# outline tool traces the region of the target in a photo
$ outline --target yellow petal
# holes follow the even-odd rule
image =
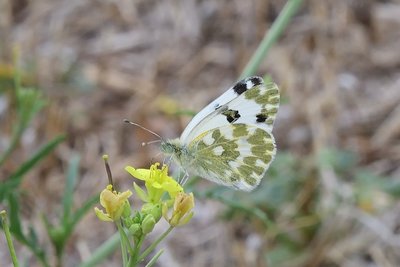
[[[100,220],[105,221],[112,222],[113,220],[108,216],[110,215],[106,214],[101,210],[96,207],[94,209],[96,215]]]
[[[100,194],[100,202],[101,206],[103,206],[107,210],[106,206],[107,208],[109,201],[110,203],[110,199],[112,199],[114,194],[112,193],[113,192],[107,189],[104,189]]]
[[[194,214],[193,210],[192,212],[191,212],[185,216],[179,221],[178,226],[181,226],[186,224],[190,221]]]
[[[120,217],[123,211],[125,203],[127,200],[132,194],[130,190],[120,193],[113,192],[107,189],[106,189],[101,192],[100,197],[100,202],[103,207],[104,207],[107,214],[111,219],[116,220]]]
[[[169,193],[169,194],[171,198],[175,198],[176,196],[179,192],[183,192],[183,188],[174,180],[172,178],[171,180],[167,182],[162,184],[162,188]]]
[[[141,180],[146,181],[150,176],[151,171],[148,169],[136,169],[130,166],[126,166],[125,169],[126,171],[134,177]]]

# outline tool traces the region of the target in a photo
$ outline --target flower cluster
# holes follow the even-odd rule
[[[174,227],[181,226],[188,223],[191,219],[193,215],[194,201],[194,197],[192,193],[185,193],[181,185],[168,175],[168,166],[162,166],[160,169],[160,163],[155,163],[148,169],[136,169],[130,166],[126,166],[125,170],[134,177],[144,182],[145,188],[143,189],[134,182],[133,187],[136,194],[143,203],[141,207],[132,211],[128,199],[132,195],[132,191],[116,192],[112,185],[108,185],[100,194],[100,203],[104,210],[97,208],[94,209],[97,216],[101,221],[115,222],[121,235],[121,245],[123,255],[124,265],[134,266],[146,257],[156,246]],[[144,239],[153,229],[163,216],[170,226],[166,232],[147,249],[141,253],[141,247]],[[124,257],[124,252],[128,255]]]

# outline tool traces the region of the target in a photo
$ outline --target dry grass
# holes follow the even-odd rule
[[[68,140],[59,147],[54,155],[29,174],[22,187],[27,190],[23,212],[25,219],[43,232],[41,238],[45,237],[40,212],[57,213],[62,193],[65,168],[73,153],[81,154],[81,173],[75,201],[77,205],[103,187],[106,182],[100,155],[105,152],[110,155],[113,172],[121,186],[130,186],[131,181],[123,170],[124,165],[147,166],[158,152],[156,148],[141,148],[140,143],[153,139],[145,133],[122,123],[122,119],[128,118],[167,137],[178,136],[188,118],[167,115],[166,110],[179,109],[198,110],[232,84],[257,46],[265,31],[271,24],[285,1],[193,1],[160,1],[146,0],[130,1],[0,0],[0,54],[3,64],[11,62],[11,48],[17,44],[21,52],[21,64],[26,71],[24,82],[36,85],[44,91],[50,104],[25,135],[19,150],[0,173],[7,174],[38,146],[57,134],[67,132]],[[309,0],[271,51],[258,74],[270,73],[281,88],[285,101],[278,115],[275,132],[279,149],[298,155],[316,155],[327,147],[350,150],[358,155],[362,166],[376,174],[399,178],[400,146],[400,3],[396,1],[350,0],[328,1]],[[371,213],[343,205],[336,217],[323,220],[315,237],[306,249],[308,255],[305,260],[287,266],[400,266],[400,241],[398,232],[400,212],[398,203]],[[268,244],[268,240],[251,228],[218,220],[217,214],[221,206],[210,200],[197,203],[195,219],[190,225],[178,231],[170,238],[159,266],[264,266],[261,252]],[[68,244],[66,266],[74,266],[83,259],[114,231],[111,226],[99,222],[89,213]],[[333,171],[323,169],[317,175],[328,206],[338,191],[346,193],[346,186]],[[0,150],[4,148],[9,136],[13,114],[1,112]],[[8,258],[3,239],[0,244],[0,263]],[[118,265],[119,255],[103,266]],[[1,95],[0,100],[9,105],[5,95]],[[345,238],[333,238],[340,231]],[[357,226],[348,222],[359,221]],[[244,231],[238,234],[238,227]]]

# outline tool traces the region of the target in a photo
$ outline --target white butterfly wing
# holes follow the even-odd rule
[[[196,132],[197,132],[199,128],[198,126],[205,123],[204,119],[215,112],[216,108],[217,108],[229,102],[238,97],[238,95],[234,90],[235,85],[230,88],[224,93],[209,104],[196,114],[186,127],[182,133],[180,139],[180,140],[184,140],[188,139],[188,136],[191,135],[192,131],[196,128]],[[204,129],[212,129],[208,127]]]
[[[196,151],[195,156],[191,161],[189,168],[190,173],[195,174],[222,185],[231,186],[244,191],[251,191],[259,184],[269,167],[276,153],[276,148],[274,138],[272,134],[256,126],[237,123],[216,128],[204,133],[198,138],[191,142],[188,147],[189,151]]]
[[[201,134],[215,128],[221,127],[226,125],[242,123],[250,125],[254,125],[271,133],[273,124],[279,104],[279,88],[273,83],[268,83],[266,86],[262,78],[255,76],[239,81],[222,95],[208,105],[195,116],[185,129],[180,138],[182,144],[188,144],[195,138]]]

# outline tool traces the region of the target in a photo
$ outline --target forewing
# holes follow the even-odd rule
[[[181,135],[180,140],[189,140],[188,135],[193,136],[193,131],[198,132],[202,129],[210,129],[212,128],[204,127],[205,122],[211,117],[218,112],[215,111],[220,107],[230,102],[241,94],[237,93],[242,91],[241,87],[245,86],[246,89],[247,87],[245,79],[238,82],[230,88],[224,93],[209,104],[196,114],[186,127]],[[255,78],[260,78],[258,77],[252,77]],[[251,77],[246,79],[253,78]]]
[[[212,129],[227,125],[240,124],[242,123],[256,126],[265,130],[271,132],[278,108],[279,104],[279,90],[275,83],[271,83],[265,84],[261,77],[254,76],[242,80],[238,82],[226,92],[208,105],[193,118],[182,134],[180,139],[184,144],[188,144],[197,136]]]
[[[261,128],[255,126],[244,124],[229,124],[218,128],[210,130],[197,137],[190,143],[188,148],[195,157],[193,162],[188,166],[190,174],[196,174],[214,182],[227,186],[234,187],[241,190],[250,191],[258,185],[265,174],[276,153],[275,141],[271,133]]]

